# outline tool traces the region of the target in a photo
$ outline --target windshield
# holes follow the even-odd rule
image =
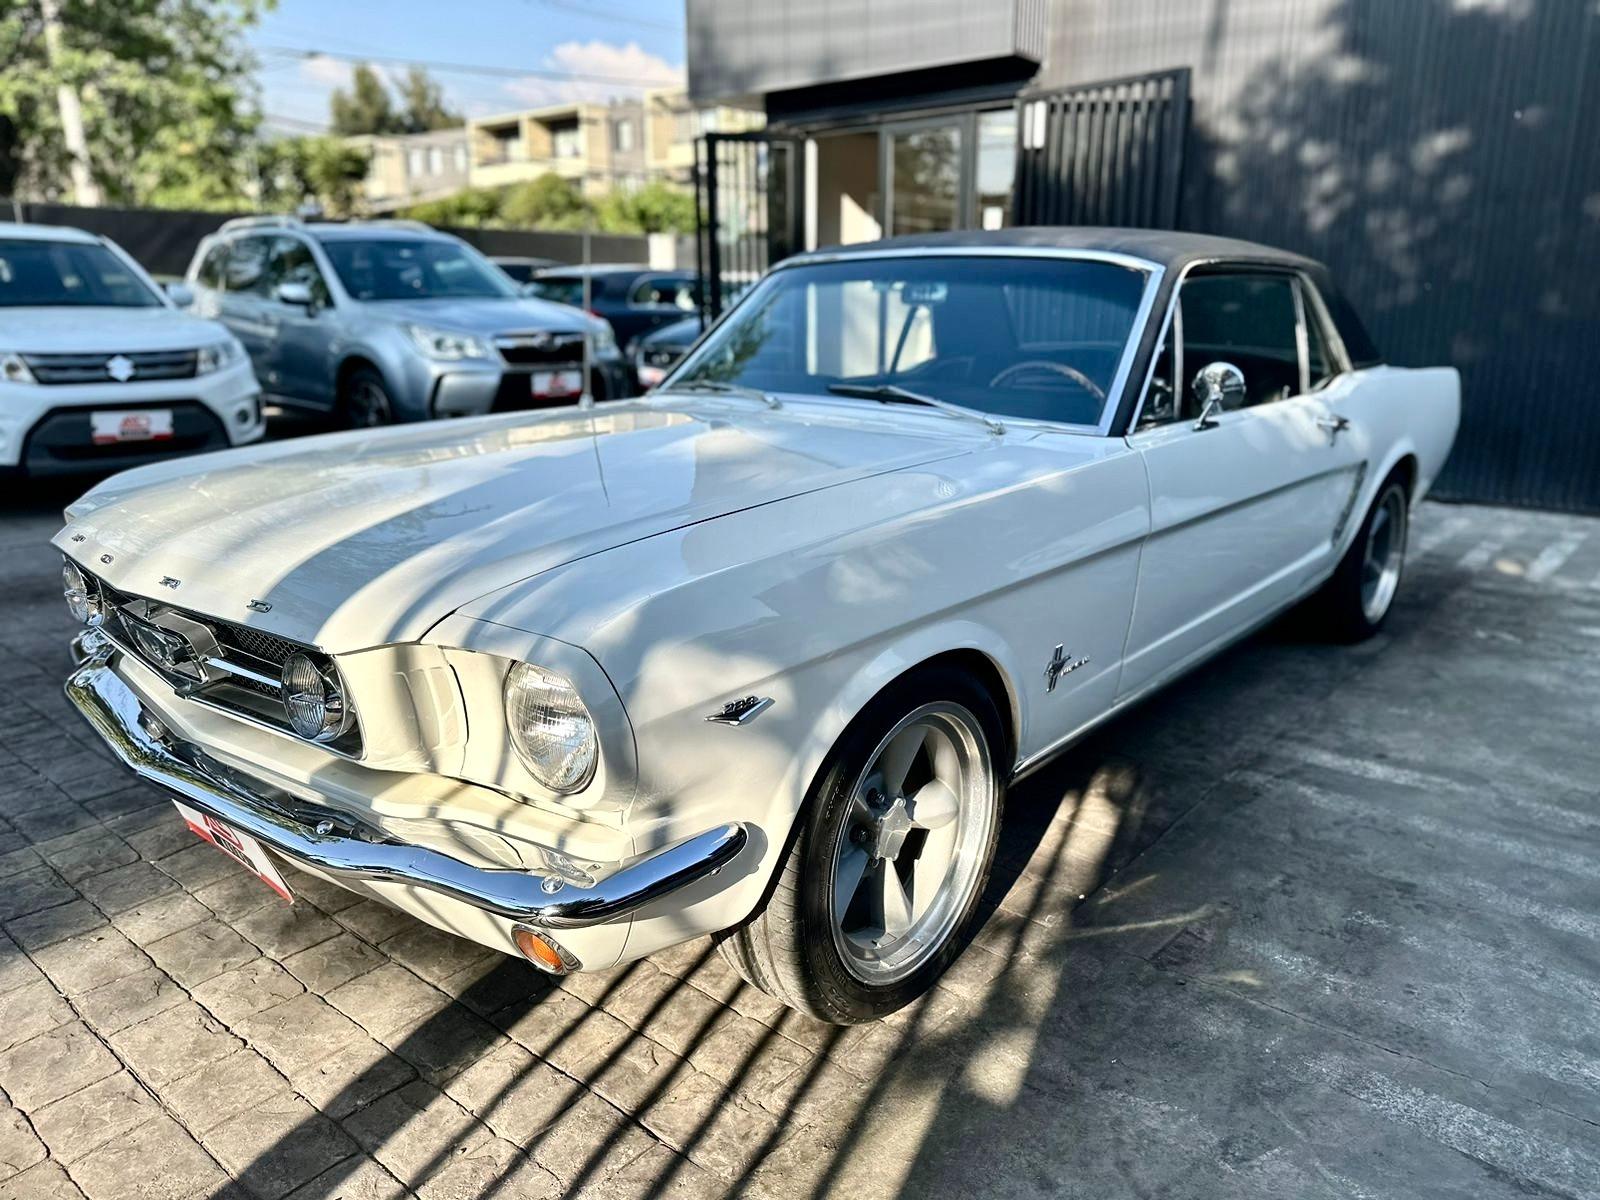
[[[329,238],[321,243],[345,290],[356,300],[373,301],[443,298],[514,298],[518,292],[510,279],[490,262],[460,244],[444,240],[366,239]]]
[[[795,267],[774,272],[672,376],[671,384],[710,381],[738,384],[768,392],[826,394],[831,386],[894,386],[991,414],[1097,426],[1135,323],[1147,278],[1141,270],[1098,260],[1001,256],[876,257]]]
[[[124,260],[100,244],[18,239],[0,241],[0,307],[44,306],[157,308],[163,303],[160,297],[139,279]]]
[[[533,279],[527,286],[528,294],[557,303],[581,307],[583,302],[583,282],[582,278],[560,277],[539,277]]]

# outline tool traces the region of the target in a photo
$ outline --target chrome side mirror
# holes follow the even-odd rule
[[[314,310],[315,300],[310,286],[301,282],[283,282],[276,289],[275,296],[278,301],[288,305]]]
[[[1195,398],[1201,405],[1201,411],[1193,429],[1203,430],[1216,426],[1218,413],[1239,409],[1245,398],[1246,390],[1244,375],[1233,363],[1218,360],[1210,363],[1197,372],[1192,385]]]

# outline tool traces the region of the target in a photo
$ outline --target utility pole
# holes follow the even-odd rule
[[[70,173],[74,203],[81,206],[97,206],[100,202],[99,190],[92,177],[79,97],[75,87],[63,81],[57,90],[57,98],[64,139],[70,158]],[[52,68],[59,70],[61,63],[61,26],[58,0],[40,0],[47,57]]]

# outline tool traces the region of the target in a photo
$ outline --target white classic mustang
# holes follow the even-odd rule
[[[1165,232],[1025,229],[904,239],[794,258],[768,274],[649,397],[629,402],[334,435],[165,463],[114,476],[73,505],[60,535],[67,601],[84,624],[68,695],[124,762],[171,794],[188,823],[289,897],[297,867],[558,973],[633,959],[711,933],[743,977],[794,1007],[831,1022],[859,1022],[893,1011],[929,987],[968,936],[993,857],[1006,787],[1106,718],[1299,601],[1313,598],[1331,635],[1358,639],[1384,622],[1402,573],[1409,514],[1445,462],[1458,422],[1457,373],[1387,367],[1319,264],[1252,244]]]

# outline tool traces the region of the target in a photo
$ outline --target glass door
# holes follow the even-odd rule
[[[955,230],[964,226],[964,203],[968,189],[963,184],[969,168],[962,152],[970,117],[954,117],[885,127],[883,137],[887,236]]]

